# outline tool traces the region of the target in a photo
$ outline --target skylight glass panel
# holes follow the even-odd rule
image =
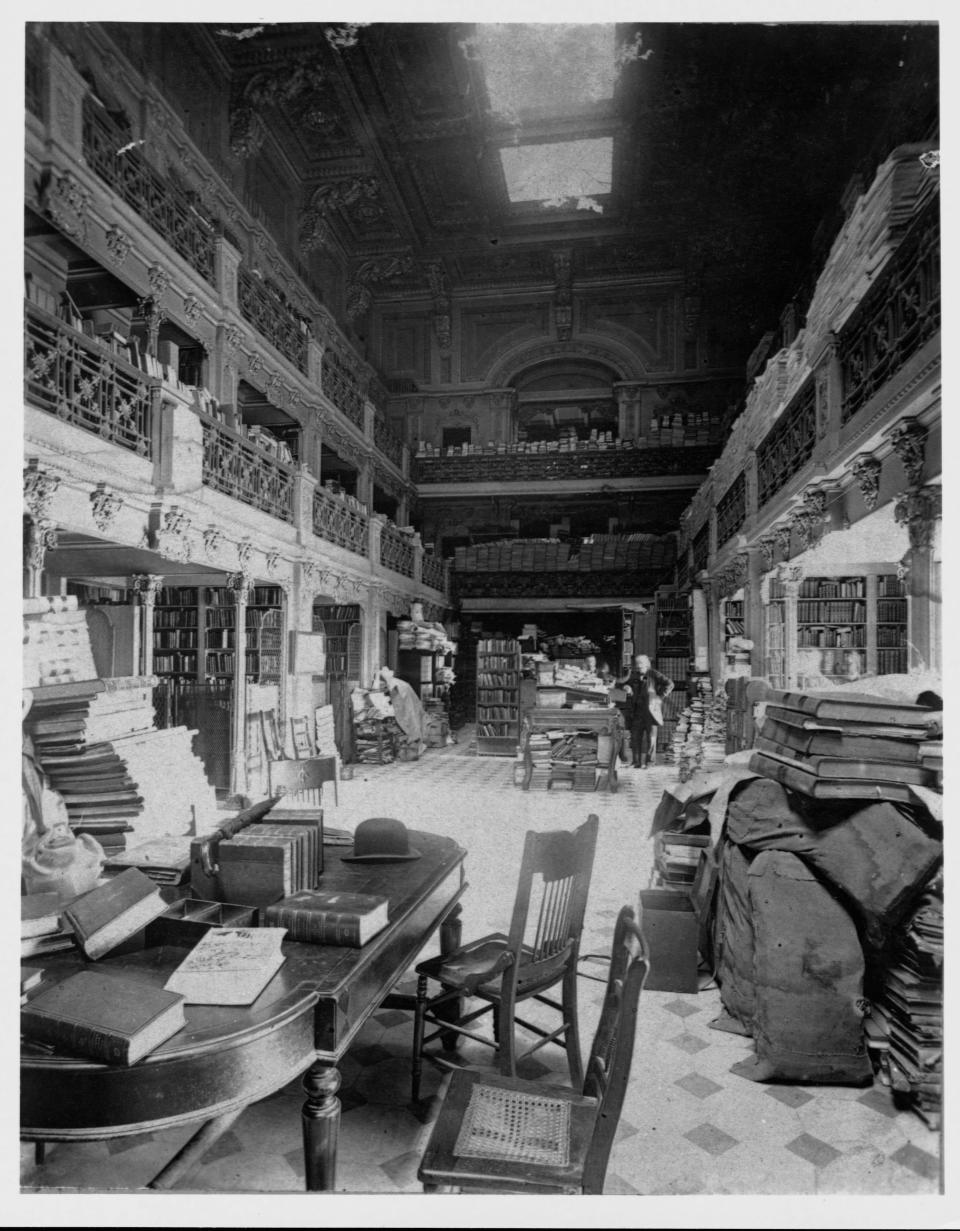
[[[612,98],[616,76],[615,51],[615,26],[611,24],[496,24],[478,25],[472,45],[482,64],[491,108],[494,112],[509,117],[525,111],[537,110],[560,115],[581,109],[586,104]]]
[[[612,137],[601,137],[557,143],[548,143],[502,147],[500,153],[510,203],[540,202],[546,205],[603,211],[594,198],[611,192]]]

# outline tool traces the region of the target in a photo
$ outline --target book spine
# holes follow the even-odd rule
[[[327,912],[321,913],[293,908],[276,908],[266,911],[268,925],[288,928],[288,939],[301,942],[356,947],[360,947],[360,921],[357,916],[338,912]]]
[[[52,1018],[45,1013],[32,1011],[27,1007],[21,1010],[21,1033],[38,1042],[50,1044],[70,1054],[76,1054],[108,1064],[127,1064],[130,1052],[130,1040],[124,1036],[96,1029],[79,1022]]]

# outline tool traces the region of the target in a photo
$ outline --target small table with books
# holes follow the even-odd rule
[[[302,1114],[306,1184],[309,1191],[330,1191],[335,1187],[336,1147],[340,1112],[338,1063],[366,1020],[382,1003],[398,1003],[391,990],[439,927],[441,952],[449,952],[459,941],[459,900],[466,887],[463,865],[466,852],[452,839],[412,831],[409,838],[422,857],[408,862],[369,865],[342,861],[349,848],[326,845],[321,889],[386,896],[390,903],[388,925],[360,948],[283,941],[284,963],[250,1006],[186,1004],[186,1025],[137,1063],[127,1066],[86,1061],[35,1042],[21,1041],[21,1138],[37,1142],[103,1140],[197,1123],[200,1129],[151,1183],[152,1188],[169,1189],[187,1174],[248,1105],[281,1088],[302,1072],[306,1099]],[[188,951],[174,943],[155,943],[143,948],[122,947],[90,966],[76,949],[43,955],[44,981],[52,984],[84,969],[161,988]]]

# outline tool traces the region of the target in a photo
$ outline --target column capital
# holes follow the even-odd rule
[[[155,604],[158,590],[162,587],[164,580],[164,575],[144,574],[136,574],[131,577],[132,589],[140,604],[144,606],[151,606]]]

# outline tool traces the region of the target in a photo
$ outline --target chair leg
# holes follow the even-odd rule
[[[498,1044],[499,1064],[501,1075],[516,1078],[516,1062],[515,1029],[513,1019],[513,1005],[504,1000],[500,1001],[495,1010],[495,1027]]]
[[[415,1005],[411,1095],[414,1103],[418,1102],[420,1097],[424,1028],[424,1016],[426,1004],[427,980],[426,975],[420,975],[418,979]]]
[[[577,974],[575,967],[567,971],[563,984],[562,1007],[563,1016],[566,1027],[564,1038],[573,1089],[579,1090],[583,1084],[583,1071],[579,1032],[577,986]]]

